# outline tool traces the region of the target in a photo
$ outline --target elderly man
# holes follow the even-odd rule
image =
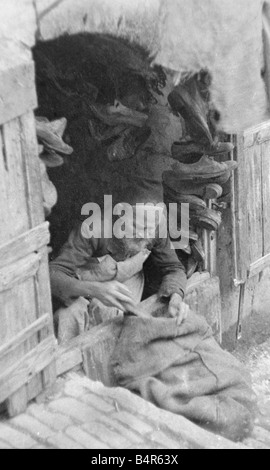
[[[185,268],[179,260],[167,234],[167,225],[165,234],[160,239],[160,221],[151,221],[140,227],[135,205],[133,203],[133,216],[125,220],[126,232],[130,228],[134,236],[129,238],[121,233],[120,223],[117,230],[117,221],[121,220],[119,215],[114,217],[114,230],[111,238],[105,238],[104,231],[87,236],[87,219],[83,224],[79,224],[71,233],[67,242],[56,259],[50,263],[50,272],[53,297],[60,302],[61,307],[56,313],[56,318],[58,322],[58,338],[60,343],[66,342],[100,322],[124,313],[136,313],[143,294],[145,285],[144,266],[148,259],[148,265],[152,265],[152,272],[159,273],[161,280],[158,290],[158,295],[169,302],[169,314],[181,323],[187,312],[186,306],[183,301],[186,285],[186,279]],[[156,211],[155,205],[152,210]]]

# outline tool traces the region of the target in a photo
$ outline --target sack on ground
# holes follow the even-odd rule
[[[144,319],[128,316],[124,318],[122,330],[112,358],[112,368],[117,383],[163,409],[183,416],[206,429],[220,434],[232,440],[241,440],[252,431],[255,408],[255,396],[252,390],[250,377],[241,364],[230,354],[222,350],[213,337],[211,329],[203,318],[191,313],[181,326],[177,328],[175,319],[161,318],[154,318]]]

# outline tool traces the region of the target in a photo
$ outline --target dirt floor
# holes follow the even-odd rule
[[[244,322],[243,329],[243,336],[233,354],[246,366],[251,373],[254,391],[256,392],[258,399],[258,405],[259,409],[254,432],[252,437],[247,440],[246,444],[254,448],[270,448],[270,354],[270,280],[269,283],[263,281],[255,298],[254,307],[251,317]]]
[[[239,354],[239,358],[245,359],[250,357],[251,351],[256,355],[256,347],[261,345],[269,340],[270,340],[270,272],[268,269],[262,276],[255,293],[252,314],[244,320],[243,325],[242,338],[239,342],[236,350],[236,354]]]

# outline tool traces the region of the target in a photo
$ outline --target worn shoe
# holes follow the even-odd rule
[[[69,155],[73,153],[73,148],[64,142],[62,138],[63,133],[66,127],[66,119],[64,118],[56,121],[50,122],[36,118],[36,129],[38,138],[45,147],[56,152],[64,154]]]
[[[42,160],[46,167],[50,168],[54,168],[62,166],[64,164],[64,160],[61,156],[56,153],[52,151],[48,152],[44,152],[40,155],[40,159]]]
[[[191,164],[184,164],[179,162],[174,164],[172,168],[177,174],[180,180],[190,181],[205,182],[207,181],[212,183],[212,179],[225,175],[228,171],[231,172],[235,170],[238,166],[236,162],[230,160],[230,161],[220,163],[214,160],[214,158],[206,156],[203,156],[197,163]]]
[[[194,163],[200,159],[205,154],[209,156],[216,156],[230,153],[234,148],[233,144],[229,143],[219,142],[207,147],[193,141],[181,141],[173,144],[172,149],[172,157],[182,163]]]
[[[45,117],[36,117],[36,122],[42,123],[46,123],[47,126],[46,127],[52,132],[60,137],[63,137],[65,131],[67,126],[67,119],[65,118],[61,118],[51,122]]]
[[[116,127],[108,127],[105,129],[101,130],[99,125],[96,123],[95,119],[92,119],[88,121],[88,122],[90,134],[93,140],[94,140],[100,143],[106,142],[121,135],[127,128],[124,124],[115,126]]]
[[[48,127],[53,133],[62,138],[65,132],[67,125],[67,120],[66,118],[63,118],[56,120],[49,123]]]
[[[207,155],[212,156],[220,155],[230,153],[234,150],[234,146],[232,143],[228,142],[216,142],[218,143],[214,143],[210,148],[205,148],[204,151]]]
[[[168,192],[164,194],[164,200],[166,204],[172,203],[183,204],[189,204],[190,211],[191,210],[195,210],[198,208],[205,208],[207,207],[206,203],[202,199],[192,195],[184,195],[170,192]]]
[[[209,143],[210,147],[214,143],[207,121],[207,117],[206,113],[205,104],[200,96],[198,91],[194,90],[193,97],[191,93],[184,85],[179,85],[172,91],[168,97],[168,101],[172,109],[176,112],[182,115],[183,118],[187,121],[189,128],[191,137],[195,139],[197,142],[202,140]]]
[[[205,192],[204,195],[205,199],[209,200],[213,200],[217,199],[221,197],[223,193],[223,189],[220,185],[213,183],[212,184],[208,184],[205,188]]]
[[[131,158],[135,156],[139,148],[147,141],[151,134],[151,130],[148,126],[140,129],[138,128],[130,128],[123,132],[121,137],[119,138],[107,148],[107,155],[110,162],[119,161]]]
[[[163,173],[163,182],[164,192],[174,193],[181,194],[193,195],[210,200],[213,199],[217,199],[222,196],[223,190],[221,186],[217,184],[213,183],[202,184],[202,183],[197,184],[190,181],[183,181],[179,180],[178,176],[172,171],[167,171]]]
[[[148,119],[148,115],[143,113],[126,107],[119,102],[115,102],[117,103],[113,106],[109,106],[98,104],[94,104],[90,105],[90,109],[95,117],[105,124],[109,126],[116,126],[122,124],[126,126],[144,127]]]
[[[203,208],[205,209],[199,209],[195,211],[190,211],[190,221],[192,225],[205,229],[209,231],[217,231],[220,226],[222,222],[222,216],[220,212],[207,208]]]

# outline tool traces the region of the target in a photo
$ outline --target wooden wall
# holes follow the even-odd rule
[[[258,303],[258,297],[264,291],[269,290],[269,276],[262,277],[262,273],[267,271],[270,265],[270,233],[269,229],[270,213],[270,166],[269,162],[270,148],[270,121],[249,129],[234,138],[236,146],[234,158],[238,161],[239,166],[232,181],[232,200],[229,208],[225,211],[223,224],[218,236],[217,266],[221,284],[223,333],[231,329],[232,343],[241,338],[242,323],[253,311],[254,302]]]
[[[56,376],[54,358],[56,343],[53,331],[51,299],[48,268],[47,245],[49,241],[49,230],[44,218],[40,172],[35,123],[33,110],[36,106],[36,100],[34,66],[31,55],[25,46],[4,40],[0,44],[0,94],[1,98],[0,107],[0,325],[0,404],[7,400],[9,414],[13,415],[24,410],[28,402],[39,394],[46,387],[54,382]]]

